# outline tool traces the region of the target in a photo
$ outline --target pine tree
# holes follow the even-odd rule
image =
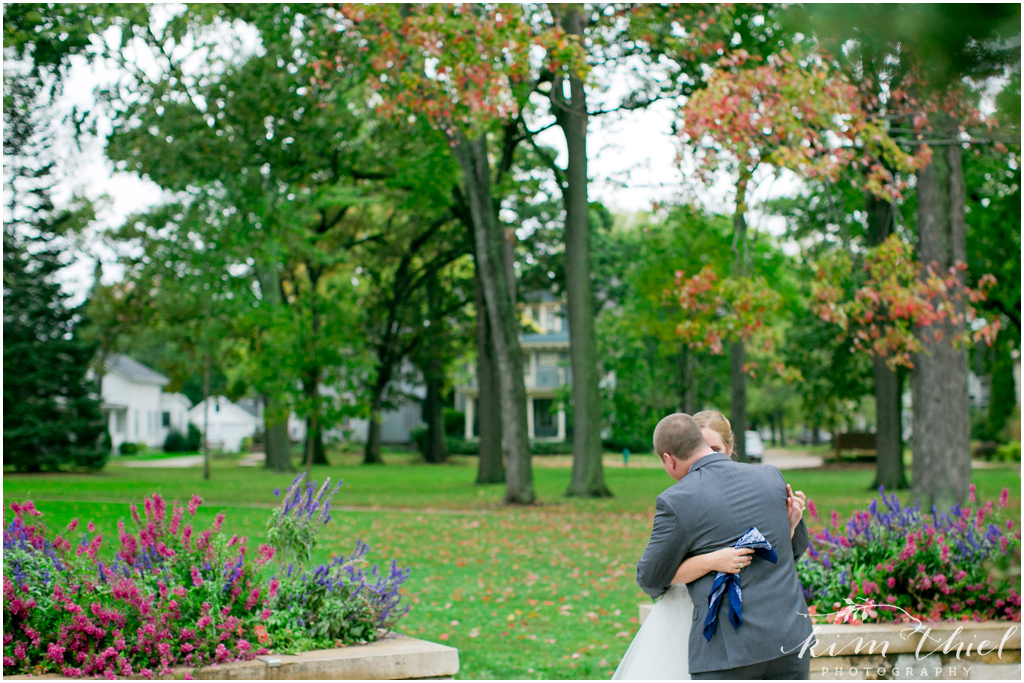
[[[88,379],[88,371],[96,346],[83,341],[78,333],[83,321],[78,307],[72,307],[55,276],[62,267],[59,238],[89,214],[84,210],[56,211],[49,195],[54,183],[51,138],[38,104],[32,79],[5,75],[4,116],[5,189],[8,200],[5,213],[3,244],[4,383],[3,462],[19,471],[55,470],[63,467],[102,468],[109,452],[96,383]]]

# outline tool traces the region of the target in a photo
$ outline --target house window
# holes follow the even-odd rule
[[[171,413],[168,411],[162,411],[162,427],[171,427]]]
[[[550,367],[559,365],[560,354],[556,352],[542,352],[538,354],[538,366]]]
[[[220,410],[220,405],[219,403],[215,403],[214,408],[214,412],[219,412]]]

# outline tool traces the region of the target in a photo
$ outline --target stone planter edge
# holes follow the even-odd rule
[[[179,679],[186,673],[192,674],[196,680],[378,680],[451,679],[460,671],[458,649],[402,635],[394,635],[375,643],[338,648],[303,652],[292,655],[264,655],[252,660],[205,667],[197,671],[189,668],[177,668],[172,675],[158,678],[165,679]],[[4,676],[5,679],[40,680],[70,680],[57,675],[39,676]]]
[[[914,624],[814,624],[817,643],[812,649],[811,678],[819,680],[891,680],[895,679],[984,680],[1021,680],[1021,623],[1012,621],[987,621],[983,622],[940,622],[923,624],[915,631]],[[639,622],[643,623],[653,606],[649,603],[640,605]],[[976,651],[981,645],[983,653]]]

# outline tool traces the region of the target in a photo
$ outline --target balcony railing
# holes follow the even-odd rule
[[[524,373],[524,381],[527,389],[552,389],[567,385],[571,378],[570,368],[566,367],[538,367],[534,373]],[[468,389],[479,389],[477,377],[472,374],[462,386]]]

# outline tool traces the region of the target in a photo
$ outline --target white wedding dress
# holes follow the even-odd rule
[[[683,583],[672,586],[656,603],[634,638],[613,676],[612,680],[690,680],[689,669],[688,644],[694,609],[688,590]]]

